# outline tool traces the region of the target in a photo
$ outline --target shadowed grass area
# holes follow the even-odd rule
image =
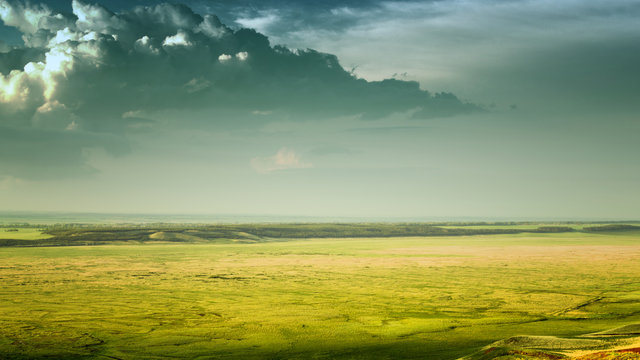
[[[640,239],[631,233],[609,234],[571,232],[440,237],[314,239],[244,244],[159,244],[0,249],[0,358],[109,358],[132,359],[167,358],[292,359],[453,359],[473,353],[490,343],[518,335],[570,337],[640,322]]]

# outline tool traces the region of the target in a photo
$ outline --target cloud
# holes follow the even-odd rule
[[[183,31],[179,30],[175,35],[166,37],[164,41],[163,42],[163,46],[192,46],[192,44],[187,38],[188,35]]]
[[[242,27],[254,29],[261,32],[265,32],[269,27],[271,25],[277,23],[281,19],[276,11],[270,10],[272,11],[261,11],[256,16],[252,16],[247,13],[247,17],[239,17],[234,21],[242,26]]]
[[[279,20],[264,29],[265,33],[276,41],[294,46],[304,45],[318,49],[329,49],[340,57],[342,63],[358,65],[356,73],[369,79],[381,79],[397,72],[407,72],[410,78],[435,88],[456,89],[456,93],[483,103],[497,102],[498,109],[506,109],[513,103],[522,104],[521,109],[559,107],[581,111],[586,103],[616,111],[622,105],[629,113],[637,110],[637,101],[630,100],[630,94],[637,90],[631,82],[617,86],[598,86],[600,71],[582,71],[582,77],[572,81],[558,81],[567,73],[576,73],[578,69],[606,69],[608,82],[637,77],[637,39],[640,35],[637,20],[640,15],[640,2],[632,0],[538,1],[534,0],[482,1],[441,0],[437,1],[403,1],[382,0],[359,2],[324,2],[312,11],[303,11],[290,2],[268,1],[251,13],[254,18],[267,11],[277,12]],[[617,72],[608,70],[616,62]],[[619,100],[620,96],[625,98],[624,104]]]
[[[276,118],[297,119],[301,121],[319,121],[329,118],[357,115],[364,119],[381,118],[393,113],[414,110],[418,118],[442,117],[479,110],[476,106],[462,101],[452,94],[434,93],[421,89],[418,83],[392,79],[372,82],[357,78],[342,67],[336,56],[309,49],[301,50],[271,45],[267,37],[252,29],[231,30],[213,14],[201,15],[184,5],[164,4],[137,7],[115,13],[100,5],[73,0],[70,14],[57,12],[45,5],[34,5],[28,2],[0,0],[0,17],[5,24],[16,28],[22,33],[24,44],[0,53],[0,125],[17,131],[44,130],[67,137],[91,134],[99,142],[102,134],[119,137],[126,144],[129,131],[140,132],[155,125],[140,127],[136,119],[121,114],[139,112],[154,114],[171,111],[180,115],[164,122],[167,127],[197,128],[215,128],[221,124],[226,126],[255,127]],[[60,152],[79,160],[83,147],[76,141],[76,155],[70,155],[68,147],[58,143]],[[271,115],[257,118],[251,113],[255,108]],[[111,146],[97,142],[93,146]]]
[[[188,93],[194,93],[205,90],[211,86],[211,83],[207,80],[200,78],[196,79],[196,77],[185,84],[184,87]]]
[[[281,148],[275,155],[268,157],[256,157],[251,160],[251,165],[256,172],[264,174],[282,170],[293,169],[311,168],[312,164],[302,160],[299,154],[292,150],[285,148]]]
[[[117,124],[105,124],[126,111],[205,107],[214,111],[224,108],[241,111],[247,107],[279,109],[285,113],[314,114],[314,117],[339,114],[365,114],[370,118],[419,107],[427,117],[473,110],[473,106],[450,96],[445,105],[437,95],[420,89],[417,83],[394,81],[369,82],[356,78],[342,67],[335,56],[311,50],[293,50],[280,46],[271,46],[267,37],[253,30],[243,29],[233,31],[224,25],[213,15],[200,16],[184,5],[161,4],[114,13],[99,5],[86,4],[78,0],[72,2],[73,15],[56,14],[45,6],[28,6],[23,3],[3,1],[3,21],[22,30],[26,46],[2,57],[11,58],[11,65],[4,68],[0,78],[1,114],[28,124],[37,108],[54,101],[67,106],[78,118],[78,126],[90,130],[98,128],[116,130]],[[192,78],[211,85],[197,97],[193,97],[193,87],[184,87]]]
[[[39,23],[42,18],[48,16],[51,12],[46,5],[41,4],[33,6],[30,6],[23,3],[11,3],[7,1],[0,1],[0,18],[6,25],[16,27],[22,32],[28,34],[34,34],[39,28]]]
[[[134,42],[134,49],[142,53],[146,53],[156,55],[158,55],[160,52],[158,48],[154,46],[152,42],[150,37],[146,35],[145,35]],[[165,41],[166,43],[166,38]]]
[[[241,61],[243,61],[247,60],[248,56],[248,52],[244,51],[240,52],[239,51],[236,55],[236,58]]]
[[[78,18],[75,24],[78,30],[83,31],[93,31],[104,34],[113,34],[119,30],[125,29],[127,25],[125,21],[107,9],[99,5],[85,3],[77,0],[73,0],[72,3],[73,14]]]

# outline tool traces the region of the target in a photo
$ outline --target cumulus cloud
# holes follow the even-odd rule
[[[127,25],[125,21],[107,9],[99,5],[85,3],[81,1],[73,0],[72,3],[73,14],[78,18],[75,24],[78,30],[83,31],[96,31],[105,34],[113,34],[119,30],[125,29]]]
[[[203,21],[196,27],[195,32],[199,32],[204,34],[211,38],[221,38],[229,34],[230,30],[221,23],[218,17],[210,14],[204,16]]]
[[[449,96],[445,104],[434,94],[420,89],[417,83],[397,81],[369,82],[356,78],[342,67],[335,56],[311,50],[292,50],[282,46],[271,46],[267,37],[253,30],[243,29],[233,31],[224,25],[213,15],[200,16],[184,5],[161,4],[153,6],[141,6],[116,14],[99,5],[87,4],[77,0],[72,1],[73,14],[55,14],[44,5],[29,5],[21,2],[0,0],[2,21],[23,31],[26,47],[12,51],[12,67],[3,70],[0,80],[1,114],[29,124],[36,109],[54,100],[74,110],[78,126],[110,128],[96,122],[107,122],[125,112],[140,109],[152,110],[197,106],[215,109],[233,106],[236,110],[251,108],[278,108],[286,112],[325,114],[329,108],[334,113],[365,114],[377,116],[418,107],[426,117],[472,110],[473,106]],[[194,86],[183,86],[194,79],[210,84],[198,99],[192,98]],[[216,65],[226,63],[224,69]],[[229,68],[233,63],[240,67]]]
[[[134,46],[135,49],[140,52],[157,55],[160,53],[159,48],[155,47],[150,37],[146,35],[135,41]]]
[[[163,42],[163,46],[191,46],[192,44],[187,38],[188,35],[183,31],[179,30],[175,35],[166,37],[164,41]]]
[[[638,77],[638,49],[640,2],[633,0],[544,1],[532,0],[503,1],[499,0],[473,1],[447,0],[398,1],[316,2],[312,5],[290,0],[266,0],[251,8],[249,2],[240,0],[242,20],[262,17],[261,13],[276,10],[279,20],[263,29],[270,38],[294,46],[305,46],[334,50],[345,64],[358,64],[357,73],[368,78],[379,78],[388,74],[408,72],[411,78],[436,88],[464,89],[466,95],[477,101],[498,104],[497,109],[506,109],[513,103],[521,104],[520,109],[562,108],[566,111],[583,111],[583,106],[612,110],[637,111],[639,102],[628,95],[638,93],[638,83],[624,80]],[[558,80],[575,73],[581,74],[574,81]],[[393,56],[406,53],[410,56]]]
[[[264,174],[280,170],[295,169],[311,168],[312,164],[301,159],[300,155],[293,150],[286,148],[281,148],[275,155],[267,157],[256,157],[251,160],[251,166],[256,172]]]
[[[47,6],[14,0],[0,0],[0,17],[5,24],[16,28],[22,33],[24,45],[0,52],[0,125],[17,129],[46,129],[55,134],[105,133],[122,136],[131,129],[140,130],[133,118],[121,116],[130,112],[184,111],[186,115],[179,117],[182,126],[214,126],[222,122],[243,124],[242,117],[252,117],[251,109],[263,109],[278,116],[312,120],[348,115],[362,115],[363,119],[381,117],[396,112],[415,109],[420,118],[439,117],[477,110],[474,105],[465,103],[453,95],[433,93],[420,89],[418,83],[395,80],[372,82],[357,78],[341,66],[336,56],[311,50],[293,50],[283,46],[272,46],[266,36],[249,29],[231,30],[213,14],[201,15],[184,5],[164,4],[141,6],[115,13],[102,6],[72,0],[72,14],[56,13]],[[193,125],[188,112],[197,111],[205,114],[197,125]]]
[[[11,3],[7,1],[0,1],[0,18],[6,25],[16,27],[22,32],[28,34],[34,34],[39,28],[39,23],[42,18],[49,16],[51,12],[46,5],[42,4],[31,6],[21,3]]]

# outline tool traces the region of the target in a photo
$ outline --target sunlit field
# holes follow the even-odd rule
[[[546,335],[570,337],[640,322],[640,235],[636,231],[613,234],[590,234],[584,233],[489,235],[442,237],[314,239],[248,244],[162,244],[20,248],[0,248],[0,358],[102,358],[127,359],[171,358],[298,359],[454,359],[475,353],[488,344],[517,335]]]
[[[7,228],[0,228],[0,239],[7,239],[30,240],[35,240],[46,239],[52,237],[51,235],[45,234],[39,229],[33,228],[13,228],[9,227]]]

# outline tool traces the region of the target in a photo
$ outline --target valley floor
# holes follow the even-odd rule
[[[0,358],[197,359],[454,359],[476,353],[489,344],[518,335],[573,337],[640,322],[640,236],[633,232],[614,233],[534,233],[440,237],[312,239],[244,244],[155,244],[11,248],[0,249]]]

